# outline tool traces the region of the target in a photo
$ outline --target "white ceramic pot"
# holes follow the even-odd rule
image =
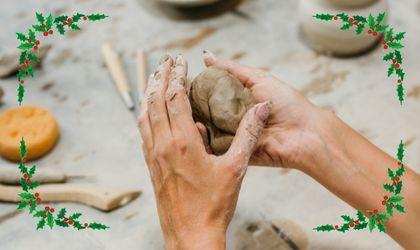
[[[179,7],[194,7],[206,5],[214,3],[220,0],[159,0],[159,1]]]
[[[377,15],[382,12],[388,13],[388,4],[386,0],[301,0],[299,8],[299,20],[304,35],[309,45],[314,49],[319,52],[342,56],[348,56],[362,53],[370,48],[377,43],[380,37],[374,37],[366,34],[356,35],[353,27],[344,31],[339,29],[343,24],[339,21],[322,21],[314,18],[314,14],[322,13],[337,14],[343,12],[349,15],[358,15],[367,16],[371,13]],[[388,22],[386,16],[384,22]]]

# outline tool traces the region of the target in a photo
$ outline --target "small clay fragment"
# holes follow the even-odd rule
[[[16,73],[18,73],[17,72],[19,68],[19,61],[20,51],[16,49],[14,49],[14,50],[7,53],[1,54],[0,55],[0,78],[4,78]],[[39,53],[35,54],[39,57],[39,59],[38,63],[35,63],[31,62],[31,66],[34,68],[38,67],[41,63],[43,58],[44,58],[51,47],[51,45],[44,45],[46,46],[41,46],[39,50]]]
[[[255,103],[250,91],[244,87],[239,80],[225,70],[215,67],[208,67],[192,81],[190,89],[190,100],[193,112],[193,116],[195,120],[204,124],[209,132],[210,136],[209,140],[210,146],[215,154],[218,155],[225,153],[230,146],[237,129],[243,116]]]
[[[303,250],[308,248],[308,239],[305,233],[300,226],[290,220],[276,220],[274,221],[257,221],[247,222],[241,225],[239,229],[235,233],[235,249],[238,250]]]

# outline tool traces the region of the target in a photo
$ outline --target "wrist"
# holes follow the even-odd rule
[[[166,249],[171,250],[180,250],[178,249],[187,250],[193,250],[197,249],[210,250],[214,250],[225,249],[226,237],[226,231],[224,230],[209,228],[198,228],[200,229],[188,230],[176,230],[176,234],[169,237],[165,237],[166,241]]]

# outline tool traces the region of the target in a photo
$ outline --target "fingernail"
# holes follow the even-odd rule
[[[182,64],[183,56],[180,54],[178,54],[175,60],[175,64],[178,64],[176,65],[181,64]]]
[[[159,65],[160,65],[166,62],[170,57],[168,54],[166,54],[162,56],[159,61]]]
[[[215,55],[210,51],[205,49],[204,51],[203,49],[203,55],[206,57],[214,59],[215,57]]]
[[[264,123],[266,122],[269,116],[270,111],[272,106],[270,101],[268,101],[266,102],[261,104],[257,107],[256,114],[259,119]]]

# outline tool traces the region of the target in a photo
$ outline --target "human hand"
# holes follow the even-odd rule
[[[210,52],[204,50],[204,61],[207,66],[215,66],[226,70],[239,79],[242,84],[247,88],[249,88],[254,98],[258,102],[270,101],[272,104],[272,110],[267,125],[264,129],[251,158],[251,164],[267,166],[279,166],[287,168],[295,168],[302,169],[310,160],[315,149],[323,143],[321,135],[326,129],[325,123],[328,119],[323,110],[315,106],[305,97],[296,90],[267,72],[257,69],[241,65],[233,61],[221,59]]]
[[[268,102],[258,104],[248,111],[242,120],[232,144],[227,153],[221,156],[217,156],[207,153],[197,125],[193,121],[191,108],[185,88],[185,84],[187,80],[187,64],[181,55],[174,61],[167,55],[161,61],[155,73],[150,77],[145,99],[142,104],[139,120],[139,126],[143,141],[143,150],[149,170],[155,193],[160,221],[166,243],[167,248],[219,249],[224,248],[226,231],[234,212],[242,180],[247,168],[248,162],[270,112],[270,106]]]

